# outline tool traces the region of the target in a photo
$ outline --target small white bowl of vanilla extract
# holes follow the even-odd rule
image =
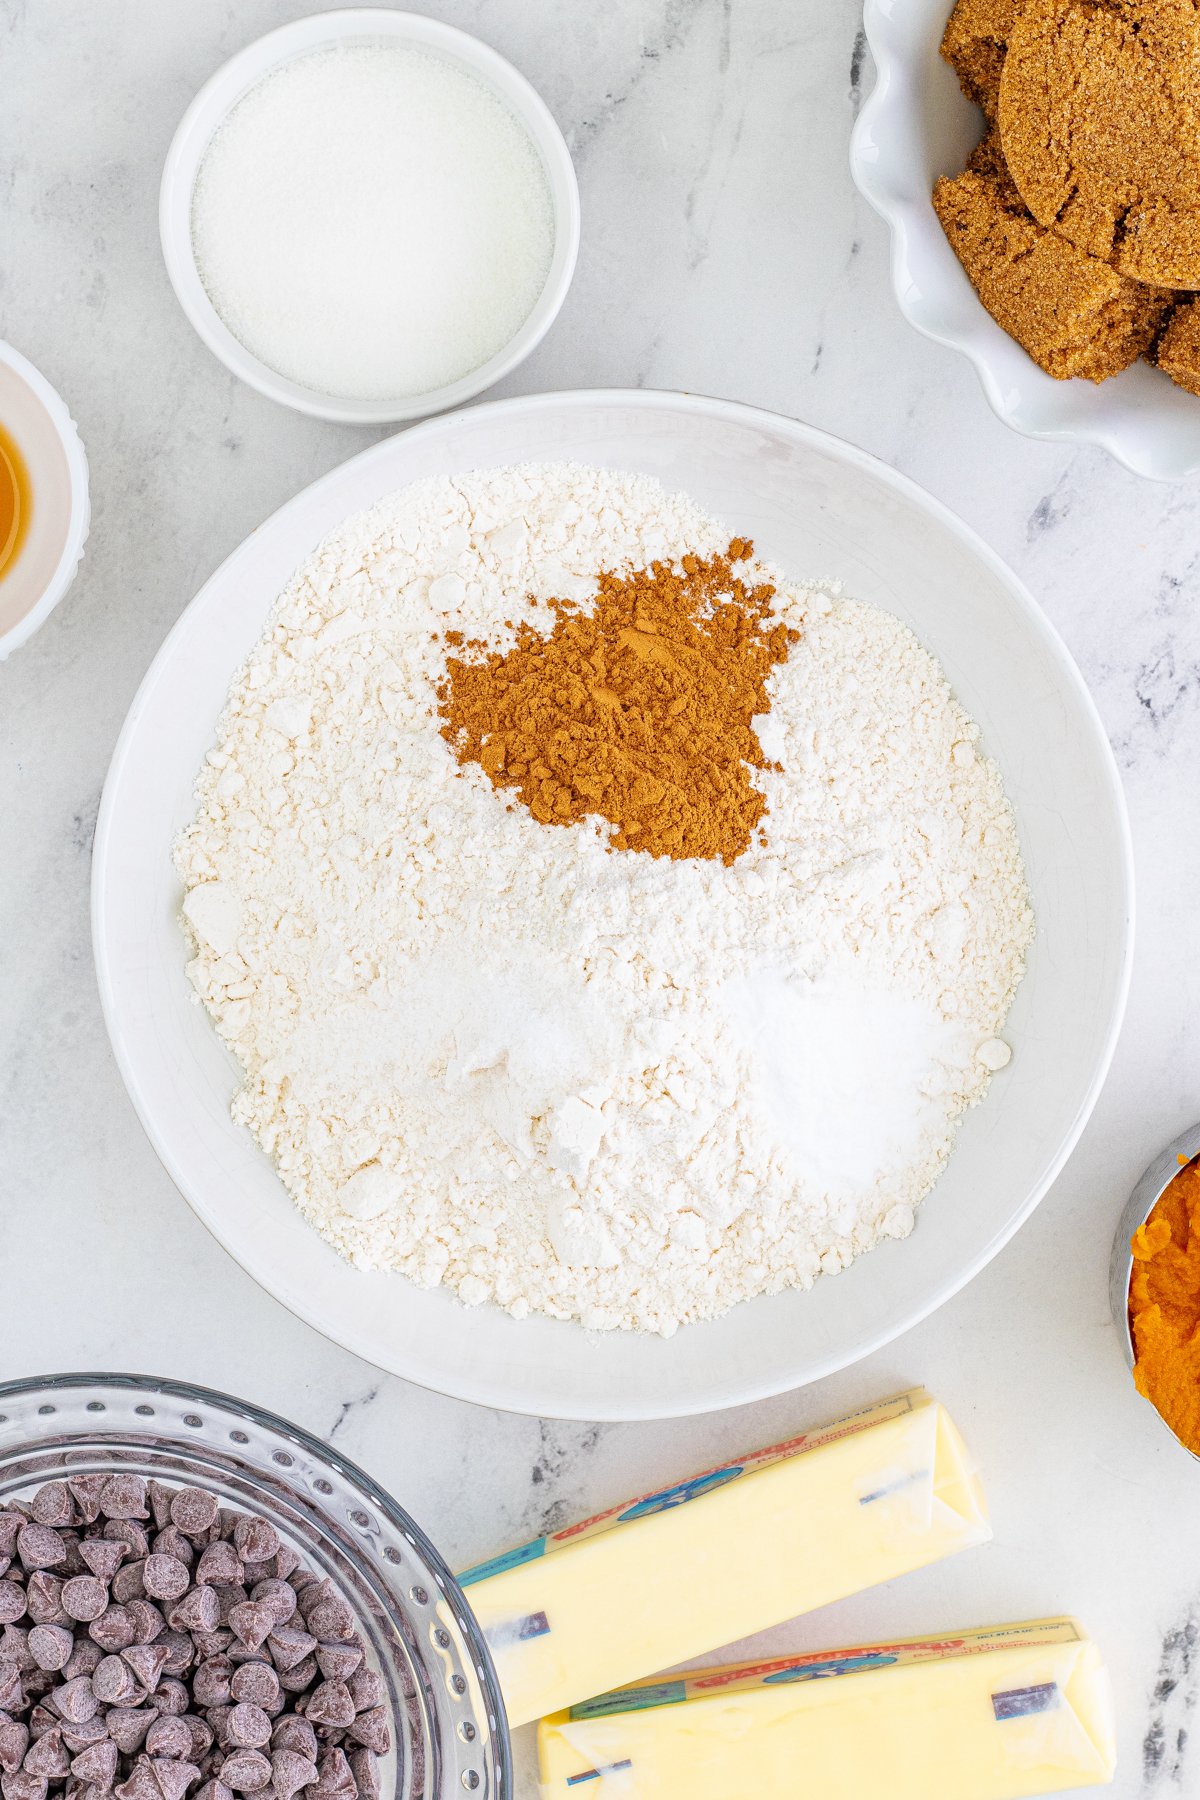
[[[69,589],[82,557],[90,520],[86,456],[76,428],[62,399],[41,373],[13,347],[0,340],[0,662],[31,637]]]

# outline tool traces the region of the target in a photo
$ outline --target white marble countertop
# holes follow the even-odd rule
[[[570,136],[582,189],[584,231],[579,273],[558,327],[501,391],[640,384],[706,391],[776,408],[848,437],[912,475],[965,517],[1024,577],[1074,651],[1099,703],[1126,781],[1139,869],[1139,941],[1128,1020],[1109,1083],[1076,1155],[1030,1225],[966,1291],[894,1346],[821,1386],[754,1408],[665,1425],[577,1427],[491,1413],[411,1388],[333,1347],[256,1289],[197,1223],[144,1139],[110,1056],[94,987],[87,911],[90,843],[104,771],[125,709],[163,636],[213,567],[280,502],[370,440],[365,433],[299,418],[238,385],[201,346],[172,299],[157,246],[157,182],[167,142],[193,91],[232,50],[305,9],[301,0],[165,5],[155,0],[0,0],[4,98],[0,185],[0,328],[67,396],[91,457],[94,524],[81,579],[39,636],[0,670],[0,1186],[8,1231],[0,1285],[0,1366],[5,1376],[90,1366],[156,1371],[245,1394],[336,1441],[395,1492],[459,1566],[509,1542],[918,1380],[947,1401],[983,1462],[997,1531],[993,1546],[771,1633],[772,1645],[814,1647],[1073,1609],[1101,1641],[1116,1679],[1123,1797],[1200,1794],[1200,1560],[1194,1543],[1200,1475],[1132,1392],[1109,1321],[1104,1274],[1121,1203],[1149,1157],[1200,1113],[1200,1025],[1187,979],[1200,963],[1200,550],[1200,488],[1147,485],[1104,457],[1020,439],[992,418],[969,366],[908,329],[890,297],[884,229],[851,189],[846,146],[865,63],[855,0],[423,0],[427,10],[482,34],[534,79]],[[527,1742],[520,1742],[521,1796],[534,1794]]]

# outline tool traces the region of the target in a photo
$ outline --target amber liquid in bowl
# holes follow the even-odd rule
[[[11,434],[0,420],[0,580],[4,577],[18,556],[27,533],[32,510],[32,494],[27,465],[18,445]]]

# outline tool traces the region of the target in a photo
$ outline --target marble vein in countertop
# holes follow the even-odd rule
[[[1150,1795],[1172,1788],[1181,1794],[1195,1790],[1184,1786],[1185,1775],[1194,1770],[1196,1758],[1188,1756],[1192,1720],[1200,1690],[1200,1598],[1192,1598],[1180,1619],[1164,1634],[1160,1659],[1151,1698],[1149,1723],[1142,1744],[1143,1794]]]

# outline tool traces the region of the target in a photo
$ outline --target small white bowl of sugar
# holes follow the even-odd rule
[[[501,378],[527,356],[552,324],[571,283],[579,242],[579,193],[569,152],[550,111],[529,83],[500,55],[467,33],[420,14],[377,8],[354,8],[300,19],[260,38],[232,58],[201,89],[181,121],[165,161],[160,200],[160,230],[168,274],[182,307],[201,338],[229,369],[268,397],[311,415],[342,422],[381,425],[457,407]]]

